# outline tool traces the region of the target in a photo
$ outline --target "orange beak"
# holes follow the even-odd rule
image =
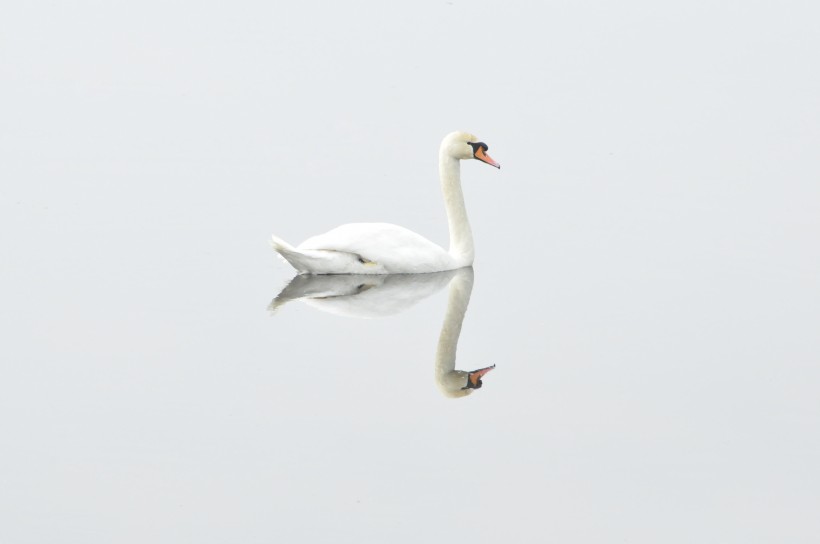
[[[495,365],[470,372],[469,372],[468,376],[468,380],[472,387],[473,388],[480,387],[479,383],[481,378],[486,374],[495,368]]]
[[[475,158],[484,162],[499,169],[500,169],[500,165],[494,160],[485,152],[483,148],[478,148],[474,154]]]

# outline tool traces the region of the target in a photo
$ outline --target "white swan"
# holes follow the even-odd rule
[[[500,169],[500,165],[487,155],[488,146],[469,133],[453,132],[444,138],[440,146],[439,163],[441,186],[447,212],[450,236],[450,249],[447,251],[418,234],[400,226],[384,223],[355,223],[342,225],[326,233],[309,238],[295,248],[276,236],[272,236],[272,244],[275,250],[301,274],[368,274],[423,273],[451,270],[472,265],[474,258],[473,240],[464,202],[460,178],[460,160],[477,159]]]

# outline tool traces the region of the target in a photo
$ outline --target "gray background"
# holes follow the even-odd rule
[[[817,394],[820,383],[820,158],[820,10],[812,2],[492,2],[457,0],[395,3],[161,2],[17,2],[4,5],[0,25],[0,325],[2,332],[0,391],[0,542],[180,542],[817,542],[820,538],[820,417]],[[391,221],[444,244],[448,233],[437,181],[437,148],[442,135],[458,128],[479,134],[503,169],[465,163],[462,173],[476,241],[475,287],[460,343],[459,368],[498,364],[481,391],[463,400],[445,399],[433,384],[433,356],[447,297],[442,290],[402,314],[379,320],[345,319],[294,302],[270,317],[265,306],[293,274],[266,244],[271,231],[293,243],[348,221]]]

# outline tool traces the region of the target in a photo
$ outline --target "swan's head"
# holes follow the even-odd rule
[[[497,168],[501,166],[487,154],[488,146],[474,135],[464,132],[457,131],[447,135],[442,142],[441,151],[452,157],[460,160],[477,159]]]

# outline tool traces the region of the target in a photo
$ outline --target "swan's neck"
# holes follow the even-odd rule
[[[442,150],[440,157],[440,177],[442,191],[446,207],[449,226],[450,240],[449,254],[457,261],[459,267],[472,265],[474,257],[474,248],[471,230],[466,210],[460,177],[460,160],[454,158]]]

